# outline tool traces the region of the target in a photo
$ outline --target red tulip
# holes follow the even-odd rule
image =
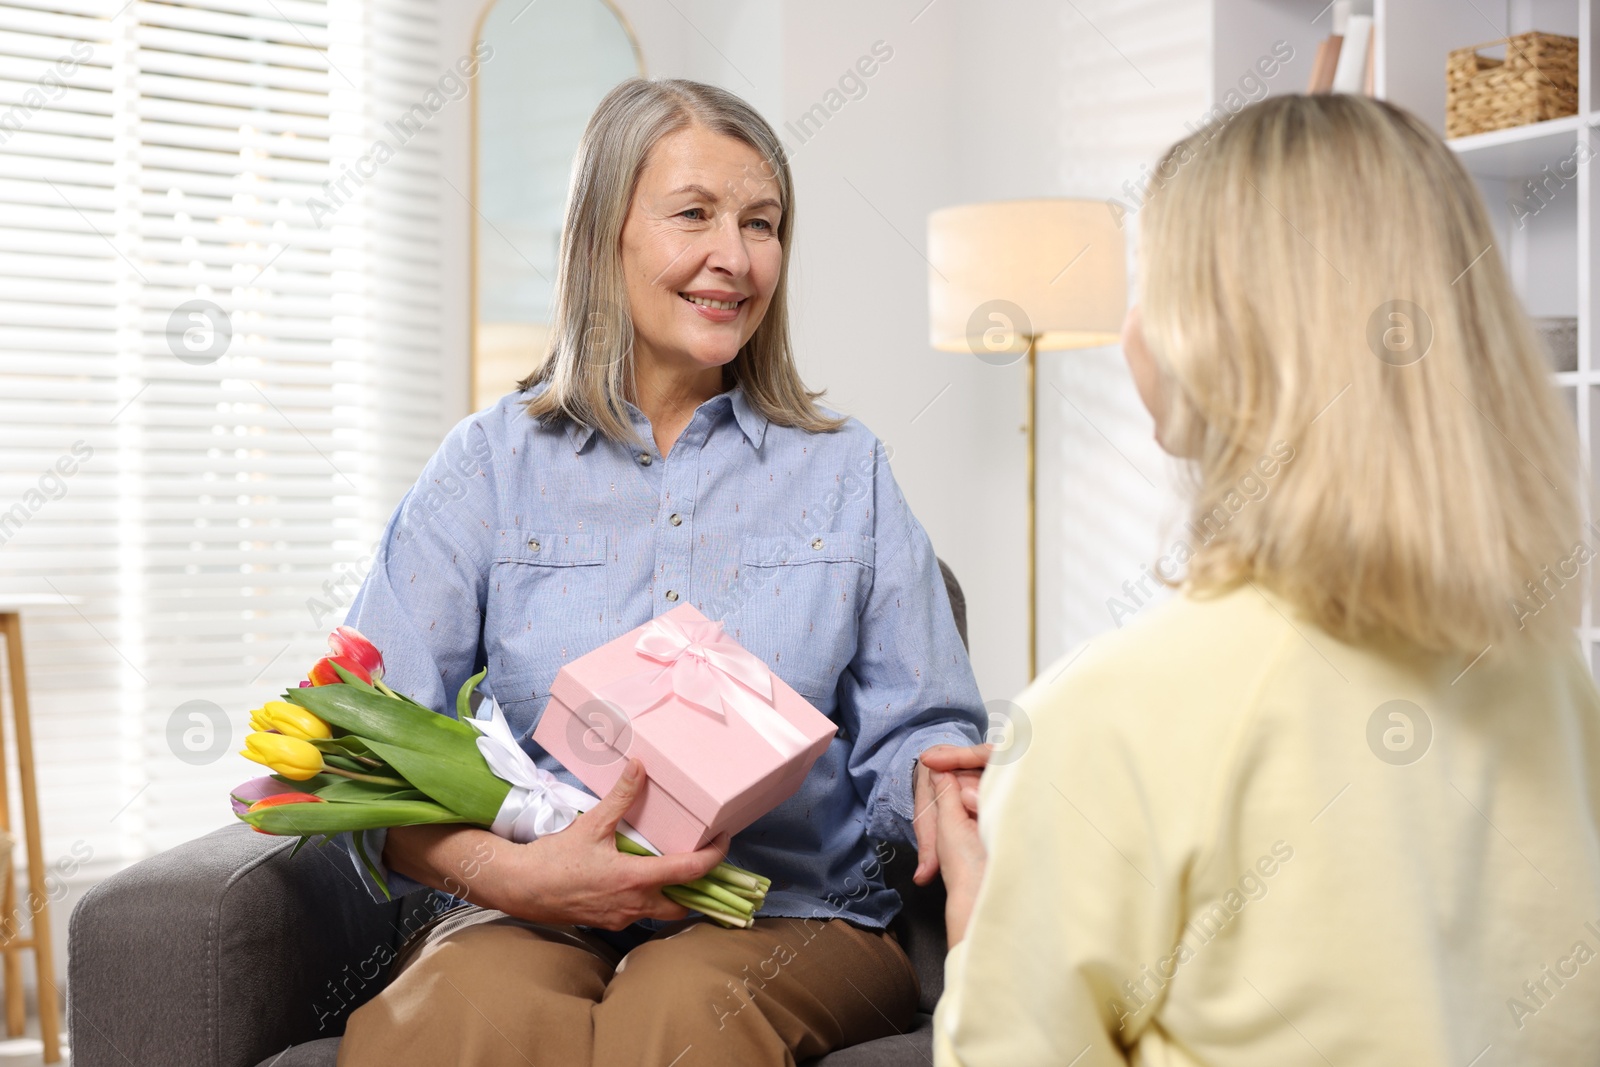
[[[329,655],[316,663],[307,676],[312,686],[338,684],[342,681],[334,667],[334,663],[369,684],[383,677],[384,667],[381,652],[354,627],[340,626],[329,635],[328,644]]]
[[[344,681],[333,667],[335,663],[362,680],[370,683],[370,676],[351,660],[340,658],[327,657],[320,660],[308,671],[309,685],[316,686],[340,684]]]
[[[353,661],[361,667],[372,680],[382,678],[384,671],[382,655],[374,645],[358,631],[352,627],[341,625],[329,635],[329,652],[342,663],[347,660]]]
[[[252,812],[289,803],[324,802],[321,798],[315,795],[301,792],[286,792],[264,797],[254,802],[246,810]]]
[[[314,795],[300,792],[287,792],[268,796],[254,802],[247,808],[247,812],[253,812],[267,808],[288,804],[315,802],[320,803],[324,802],[321,798]],[[267,834],[268,832],[257,827],[253,827],[255,832]]]

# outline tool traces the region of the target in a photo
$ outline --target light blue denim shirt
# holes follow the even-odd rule
[[[888,925],[901,903],[882,880],[887,848],[912,852],[913,770],[919,753],[938,743],[970,745],[982,739],[987,717],[928,536],[907,506],[891,472],[885,444],[853,417],[837,432],[817,433],[769,424],[737,386],[700,404],[667,456],[659,455],[648,420],[632,403],[627,408],[647,447],[630,449],[569,420],[546,427],[525,413],[517,393],[455,425],[395,513],[347,619],[383,651],[389,685],[449,714],[459,685],[482,667],[513,731],[536,762],[574,785],[582,784],[530,738],[561,665],[683,603],[692,603],[838,725],[838,732],[796,794],[732,838],[729,860],[773,879],[762,915],[841,917],[876,929]],[[384,871],[395,896],[422,887],[396,872]],[[384,833],[368,832],[367,854],[380,865]],[[377,900],[381,894],[358,860],[357,872]]]

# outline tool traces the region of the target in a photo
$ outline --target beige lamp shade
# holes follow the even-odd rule
[[[1063,199],[1034,199],[953,206],[933,212],[929,219],[931,345],[946,352],[968,350],[980,355],[1025,351],[1031,336],[1040,350],[1092,347],[1117,343],[1127,303],[1124,237],[1103,201]]]

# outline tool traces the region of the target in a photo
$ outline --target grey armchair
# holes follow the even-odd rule
[[[291,857],[294,842],[260,835],[237,823],[145,860],[96,885],[81,901],[70,918],[68,956],[68,1027],[74,1067],[257,1067],[333,1067],[347,1016],[381,989],[404,936],[432,916],[428,892],[381,904],[372,903],[342,851],[306,847]],[[885,874],[906,905],[892,926],[922,982],[920,1009],[909,1032],[845,1049],[811,1061],[805,1067],[919,1067],[931,1062],[931,1012],[942,990],[945,947],[943,883],[918,888],[910,879],[916,860],[910,849],[898,849]],[[967,640],[964,597],[949,567],[939,561],[962,642]]]

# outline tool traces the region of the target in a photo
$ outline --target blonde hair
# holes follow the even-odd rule
[[[688,80],[635,80],[621,82],[602,99],[583,133],[573,167],[562,232],[549,348],[537,369],[517,385],[523,392],[546,380],[549,388],[524,403],[529,415],[548,420],[562,415],[623,443],[642,444],[623,404],[626,384],[633,382],[633,333],[619,246],[636,183],[653,147],[666,135],[694,124],[741,141],[762,156],[761,173],[749,176],[750,181],[776,180],[781,206],[777,235],[783,256],[777,284],[760,325],[724,371],[724,388],[740,383],[752,407],[773,423],[818,432],[836,430],[847,420],[824,415],[813,402],[825,392],[807,390],[795,367],[789,334],[786,288],[794,217],[794,187],[783,146],[767,122],[747,102],[720,88]]]
[[[1403,642],[1424,651],[1474,654],[1524,633],[1572,636],[1583,582],[1564,594],[1547,579],[1581,549],[1575,430],[1552,384],[1539,341],[1513,292],[1473,181],[1449,148],[1414,115],[1358,95],[1271,97],[1173,145],[1164,158],[1141,227],[1141,306],[1146,342],[1165,384],[1164,443],[1192,461],[1195,523],[1227,517],[1195,552],[1185,581],[1200,594],[1252,582],[1280,593],[1331,634],[1351,642]],[[1291,456],[1264,495],[1235,507],[1264,455]]]

